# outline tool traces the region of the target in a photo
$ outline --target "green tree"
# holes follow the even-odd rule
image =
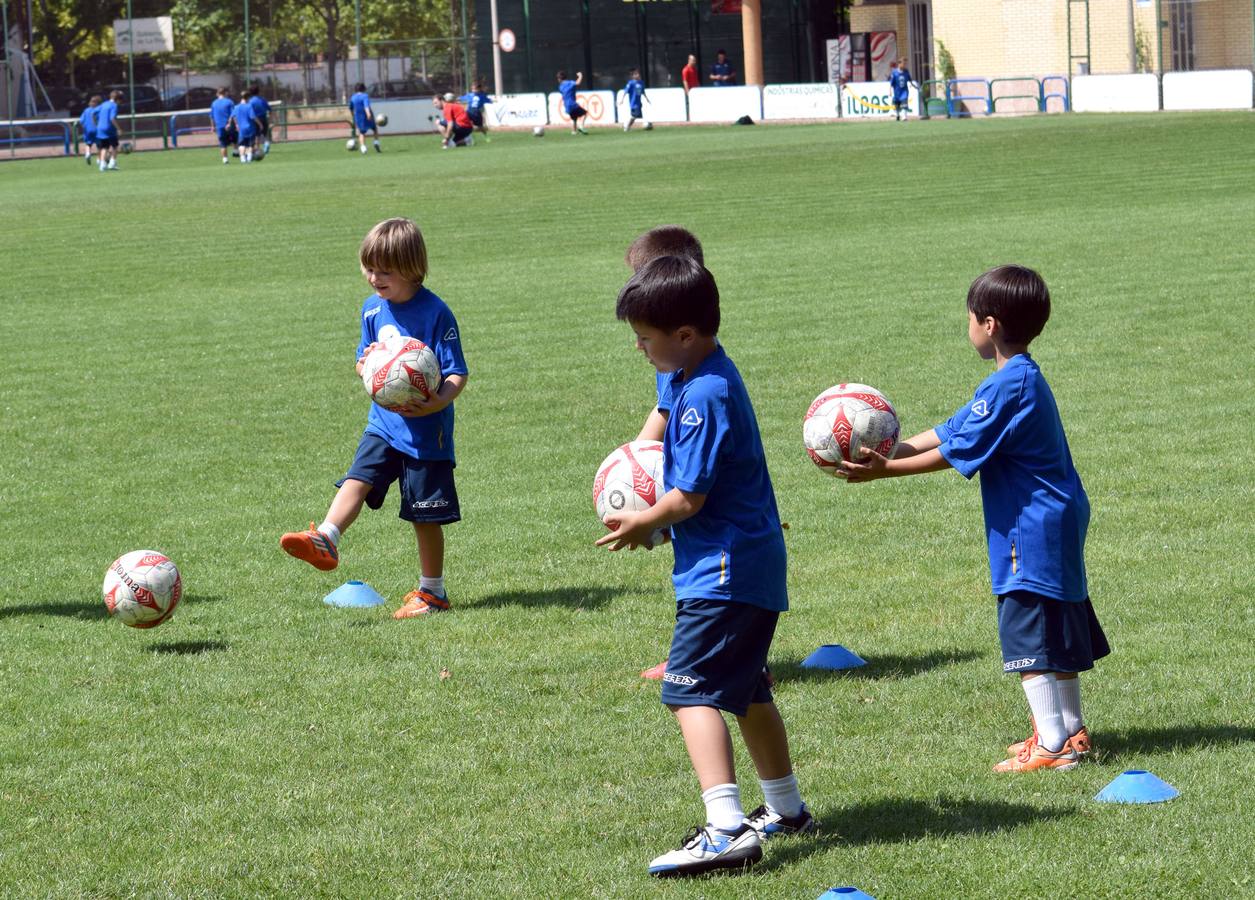
[[[85,45],[90,46],[115,19],[125,14],[125,0],[36,0],[33,12],[35,31],[34,55],[39,59],[46,56],[54,80],[72,84],[71,57]]]

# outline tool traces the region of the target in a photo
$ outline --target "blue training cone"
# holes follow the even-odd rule
[[[822,645],[801,663],[802,667],[835,670],[854,668],[866,665],[866,661],[842,645]]]
[[[818,900],[874,900],[874,898],[862,891],[854,887],[835,887],[831,888],[822,895]]]
[[[324,599],[325,604],[343,608],[364,608],[377,606],[385,603],[384,598],[368,585],[361,581],[351,580],[328,594]]]
[[[1115,778],[1094,797],[1098,802],[1125,803],[1156,803],[1168,801],[1179,796],[1179,791],[1146,770],[1128,770]]]

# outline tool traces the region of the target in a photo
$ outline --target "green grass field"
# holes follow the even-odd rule
[[[1248,114],[1160,114],[829,126],[659,129],[650,134],[502,135],[470,151],[441,152],[434,137],[387,139],[383,156],[346,154],[340,141],[284,145],[262,164],[218,166],[214,149],[130,155],[108,176],[67,158],[0,165],[3,416],[0,425],[0,890],[5,896],[811,898],[838,884],[885,898],[1252,896],[1255,627],[1252,257],[1255,211]],[[676,725],[638,672],[664,656],[673,615],[669,553],[601,552],[588,489],[600,459],[635,433],[653,402],[653,374],[612,312],[629,240],[664,221],[695,229],[723,293],[723,340],[753,396],[788,537],[791,603],[771,653],[803,791],[824,828],[817,837],[772,843],[751,875],[683,883],[652,883],[644,868],[703,814]],[[989,372],[966,343],[965,293],[976,274],[1007,260],[1038,267],[1054,293],[1054,317],[1033,349],[1054,389],[1094,511],[1087,552],[1091,591],[1115,652],[1084,680],[1085,712],[1100,755],[1072,773],[997,777],[989,769],[1028,728],[1023,692],[1000,669],[977,486],[951,473],[851,487],[818,473],[801,449],[801,418],[813,395],[836,381],[862,380],[888,393],[910,434],[943,421]],[[378,219],[411,215],[428,237],[432,286],[458,314],[472,378],[458,405],[458,479],[465,520],[447,531],[451,615],[399,623],[389,613],[418,577],[413,538],[391,502],[345,536],[341,569],[324,575],[281,554],[277,536],[321,517],[361,433],[368,402],[352,369],[364,283],[357,270],[357,242]],[[186,597],[172,621],[148,633],[108,620],[98,590],[108,562],[137,547],[166,551],[182,569]],[[1116,807],[1091,800],[1109,780],[1127,768],[1148,768],[1182,792],[1168,805]],[[367,580],[392,602],[369,611],[332,610],[320,598],[350,577]],[[843,643],[870,661],[856,672],[815,674],[798,663],[821,643]],[[751,765],[737,749],[746,808],[760,801]]]

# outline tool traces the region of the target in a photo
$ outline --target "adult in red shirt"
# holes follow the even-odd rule
[[[447,149],[451,146],[471,146],[473,142],[472,134],[474,125],[464,106],[456,102],[453,93],[447,93],[442,97],[438,96],[432,101],[441,114],[440,129],[442,136],[442,149]]]
[[[700,86],[700,77],[697,67],[697,60],[695,55],[690,54],[686,65],[682,70],[682,81],[684,89],[686,93],[693,88]]]

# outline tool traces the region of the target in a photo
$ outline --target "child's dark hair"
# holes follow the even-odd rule
[[[366,88],[365,84],[361,82],[357,82],[354,87],[355,92],[360,93],[365,92]]]
[[[625,262],[635,272],[652,260],[664,256],[687,256],[704,265],[704,257],[701,243],[693,233],[679,225],[662,225],[654,228],[635,239],[626,251]]]
[[[713,276],[701,263],[688,256],[663,256],[652,260],[635,272],[620,292],[616,304],[617,319],[648,326],[670,334],[684,326],[690,326],[703,336],[717,335],[720,322],[719,293]]]
[[[567,80],[567,74],[566,70],[559,70],[557,73],[557,80]]]
[[[967,296],[967,308],[979,321],[991,316],[999,322],[1005,341],[1014,344],[1027,344],[1040,334],[1050,315],[1050,293],[1044,281],[1034,270],[1018,265],[1002,265],[985,272],[972,283]]]

